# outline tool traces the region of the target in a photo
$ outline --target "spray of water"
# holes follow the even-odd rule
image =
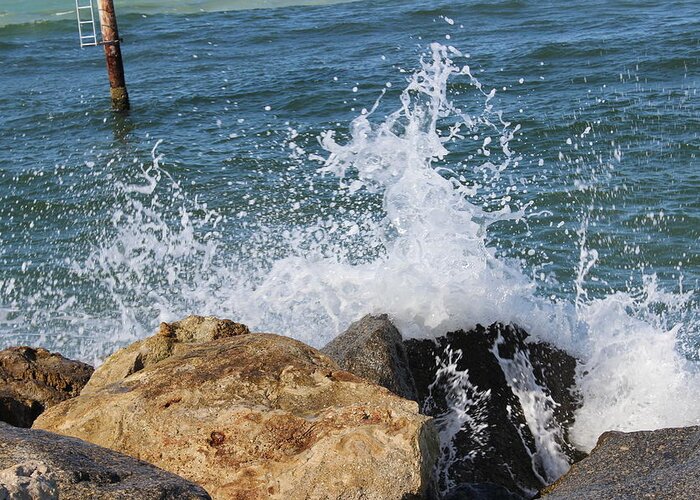
[[[499,338],[495,342],[491,352],[498,361],[508,384],[520,403],[526,423],[534,440],[534,451],[529,445],[518,427],[524,446],[531,458],[533,471],[543,484],[550,484],[566,472],[569,467],[569,462],[559,443],[563,442],[563,430],[555,420],[554,415],[556,404],[546,389],[537,383],[532,364],[527,354],[519,349],[515,351],[512,359],[500,357],[498,346],[504,342],[499,333]]]
[[[484,453],[489,431],[486,419],[486,404],[491,395],[490,390],[480,391],[469,379],[468,370],[460,371],[457,367],[463,354],[460,350],[454,351],[450,347],[444,352],[445,359],[436,358],[437,368],[435,381],[429,387],[430,394],[424,405],[424,410],[430,415],[435,404],[434,399],[435,391],[443,394],[448,408],[447,412],[435,418],[435,423],[439,433],[440,453],[435,468],[435,483],[443,494],[458,486],[449,473],[450,467],[456,463],[470,461]],[[466,433],[472,445],[472,449],[465,455],[454,445],[455,439],[459,433]]]
[[[65,289],[50,303],[42,302],[49,292],[23,299],[16,282],[0,282],[6,298],[0,305],[0,321],[11,328],[18,324],[50,324],[55,318],[32,317],[28,310],[53,311],[70,335],[42,334],[43,343],[94,362],[120,345],[151,333],[159,321],[169,321],[191,313],[219,315],[247,323],[251,328],[285,334],[320,347],[365,313],[389,313],[405,337],[432,337],[450,331],[494,322],[517,323],[534,337],[569,351],[581,360],[578,376],[583,402],[570,435],[582,449],[590,449],[601,432],[608,429],[634,430],[700,422],[700,376],[695,365],[677,351],[678,338],[695,325],[687,315],[689,294],[664,294],[650,278],[642,291],[616,293],[597,300],[586,296],[586,275],[595,263],[595,251],[581,234],[581,259],[574,302],[541,298],[536,284],[517,263],[498,257],[488,233],[495,224],[526,222],[529,206],[516,204],[511,188],[498,190],[507,173],[518,171],[520,158],[510,146],[520,127],[507,121],[493,106],[495,91],[483,88],[456,48],[434,43],[403,91],[397,109],[383,118],[376,116],[379,103],[353,120],[347,140],[328,130],[319,140],[325,153],[307,158],[306,165],[322,157],[318,181],[337,175],[339,188],[331,201],[315,200],[325,214],[304,225],[282,227],[271,224],[245,228],[248,235],[232,248],[226,234],[242,230],[197,199],[192,200],[171,175],[154,148],[151,165],[144,166],[139,180],[116,185],[117,208],[112,211],[112,223],[85,259],[77,257],[69,269],[77,285],[91,286],[100,308],[88,307]],[[546,414],[552,407],[529,392],[537,388],[526,385],[516,388],[522,401],[533,410],[527,422],[540,444],[536,460],[553,478],[563,469],[548,446]],[[450,90],[455,81],[470,89],[482,102],[476,111],[465,109]],[[449,157],[452,143],[475,144],[473,154],[452,161]],[[356,200],[378,199],[377,205]]]
[[[213,262],[218,240],[217,226],[223,218],[216,211],[210,210],[196,199],[190,203],[181,187],[161,165],[162,155],[157,154],[159,140],[152,149],[152,164],[141,166],[135,180],[129,183],[117,182],[115,188],[120,195],[120,203],[113,211],[111,221],[115,235],[102,241],[83,263],[74,262],[72,268],[74,275],[83,281],[92,282],[111,303],[110,308],[119,314],[120,328],[112,338],[121,343],[133,341],[150,334],[150,326],[153,320],[164,320],[173,308],[184,310],[197,304],[189,302],[189,297],[197,291]],[[167,184],[166,200],[155,190],[162,183]]]

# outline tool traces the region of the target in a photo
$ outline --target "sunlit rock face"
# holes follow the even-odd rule
[[[82,395],[44,414],[34,426],[73,436],[140,458],[202,485],[215,498],[398,498],[424,494],[437,452],[437,437],[430,418],[419,414],[417,403],[397,396],[383,388],[340,369],[336,363],[318,351],[292,338],[263,333],[242,333],[238,327],[225,336],[191,335],[192,342],[180,342],[166,355],[153,358],[151,349],[142,358],[152,360],[126,376],[127,365],[134,369],[134,354],[115,354],[127,364],[119,370],[110,358],[96,374],[97,383]],[[179,324],[162,327],[158,335],[171,339],[178,336]],[[102,377],[101,370],[116,375]]]

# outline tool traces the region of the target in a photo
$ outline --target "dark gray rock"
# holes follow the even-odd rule
[[[87,498],[148,500],[177,499],[210,499],[204,489],[180,477],[162,470],[150,464],[80,440],[44,431],[18,428],[0,422],[0,499],[10,498],[15,499],[33,498],[71,500],[82,500]]]
[[[409,371],[405,349],[401,334],[391,322],[386,315],[366,315],[362,319],[351,324],[349,328],[320,350],[338,363],[340,367],[356,375],[374,382],[407,399],[418,400],[411,375]]]
[[[67,399],[77,396],[95,370],[87,364],[65,358],[59,354],[50,352],[45,349],[22,346],[9,348],[0,352],[0,420],[19,427],[30,427],[35,419],[47,408]]]
[[[580,401],[575,389],[576,359],[545,343],[527,342],[528,334],[517,326],[494,324],[487,328],[478,325],[474,330],[453,332],[434,340],[401,340],[401,335],[385,315],[364,317],[324,348],[323,352],[333,358],[343,368],[357,375],[372,380],[402,396],[419,402],[423,413],[435,417],[437,426],[441,429],[441,456],[436,469],[431,496],[443,498],[530,498],[565,471],[569,465],[584,456],[568,443],[568,430]],[[520,398],[530,398],[534,393],[538,399],[530,404],[539,405],[539,416],[551,412],[553,419],[534,422],[540,428],[536,437],[531,430],[532,416],[528,420]],[[554,453],[541,443],[543,432],[556,442],[560,452]]]
[[[529,428],[517,391],[521,389],[529,394],[539,391],[543,398],[548,398],[555,419],[547,424],[563,453],[556,456],[560,474],[579,456],[566,441],[566,430],[579,403],[573,389],[576,361],[565,353],[545,344],[530,344],[526,342],[528,334],[518,327],[495,324],[487,328],[478,325],[474,330],[452,332],[435,340],[406,340],[405,344],[418,398],[424,413],[435,417],[441,431],[442,453],[436,474],[435,490],[444,496],[449,491],[466,493],[477,484],[491,484],[506,488],[506,495],[532,496],[546,484],[554,479],[551,464],[551,456],[538,448],[537,440]],[[462,423],[454,429],[454,424],[460,417]]]
[[[588,457],[574,465],[569,472],[558,481],[543,491],[543,498],[550,500],[675,499],[700,499],[700,426],[628,433],[616,432],[607,432],[601,435],[595,448]]]
[[[572,464],[586,457],[586,453],[574,447],[571,443],[569,437],[569,430],[574,422],[574,414],[581,405],[581,399],[575,385],[577,360],[564,351],[542,342],[529,342],[527,347],[535,378],[538,384],[546,388],[556,405],[553,410],[555,419],[563,431],[563,441],[559,442]]]
[[[442,497],[442,500],[526,500],[521,496],[513,493],[504,487],[490,483],[472,483],[470,484],[462,485],[451,490],[447,494]]]

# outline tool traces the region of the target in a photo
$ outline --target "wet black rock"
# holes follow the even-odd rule
[[[332,358],[343,369],[374,382],[407,399],[417,400],[416,392],[409,369],[402,336],[386,315],[366,315],[362,319],[351,324],[347,330],[332,341],[320,351]]]
[[[532,497],[544,486],[556,479],[574,462],[584,456],[568,443],[568,430],[579,403],[575,388],[576,359],[546,343],[530,342],[525,331],[513,325],[494,324],[486,328],[479,325],[474,330],[452,332],[433,340],[401,340],[401,335],[386,316],[368,316],[357,322],[322,350],[348,371],[371,380],[404,397],[416,400],[424,413],[434,417],[441,434],[441,451],[432,487],[432,497],[458,499],[512,499]]]
[[[408,340],[404,342],[408,356],[410,369],[424,413],[435,417],[441,430],[442,450],[437,472],[435,488],[438,496],[453,495],[449,498],[480,498],[466,495],[478,485],[491,484],[504,488],[507,495],[531,497],[542,487],[558,477],[578,455],[567,442],[567,428],[579,403],[573,391],[576,359],[546,344],[533,344],[526,342],[528,334],[518,327],[495,324],[487,328],[480,326],[472,330],[452,332],[435,340]],[[536,441],[544,433],[556,441],[562,453],[550,453]],[[526,419],[521,397],[528,407],[537,407],[538,422]],[[494,495],[486,498],[511,498],[507,496],[498,497],[498,490],[491,490]],[[541,426],[538,432],[533,433],[530,427],[533,423]],[[543,418],[548,411],[554,415],[553,419]]]
[[[675,428],[627,433],[617,432],[607,432],[601,435],[595,448],[588,457],[574,465],[569,472],[554,484],[544,490],[542,498],[548,500],[576,500],[651,499],[700,499],[700,426],[684,428]]]
[[[44,431],[19,428],[0,422],[0,498],[31,498],[73,500],[82,500],[88,498],[134,500],[178,499],[185,500],[210,498],[204,489],[176,475],[164,471],[150,464],[80,440]]]
[[[442,496],[442,500],[525,500],[522,496],[511,492],[505,487],[491,483],[473,483],[462,485],[451,490],[446,495]]]

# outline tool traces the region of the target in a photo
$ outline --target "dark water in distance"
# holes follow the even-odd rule
[[[132,111],[124,116],[110,112],[102,49],[78,49],[76,24],[72,18],[0,26],[0,346],[37,342],[92,361],[153,330],[159,322],[192,313],[220,314],[321,345],[362,313],[392,306],[345,287],[369,282],[353,274],[363,262],[378,266],[395,226],[385,236],[349,230],[347,239],[333,239],[356,219],[380,221],[389,204],[380,192],[359,191],[356,196],[339,195],[337,177],[318,174],[319,134],[333,128],[340,144],[351,138],[351,122],[386,92],[370,121],[379,123],[400,105],[400,95],[434,42],[456,47],[484,88],[498,90],[490,103],[510,122],[521,125],[510,144],[521,159],[500,176],[481,178],[465,159],[481,154],[483,137],[450,141],[446,158],[435,163],[484,185],[468,202],[478,207],[527,206],[525,219],[499,222],[474,233],[504,264],[526,277],[526,303],[556,311],[573,330],[542,336],[591,335],[600,323],[627,331],[632,320],[663,337],[670,331],[669,372],[679,391],[693,397],[699,342],[697,292],[700,276],[700,5],[695,1],[412,1],[367,2],[184,14],[158,13],[158,6],[117,5]],[[412,333],[498,318],[457,312],[453,304],[481,299],[459,293],[492,283],[482,276],[468,286],[463,281],[424,285],[428,298],[456,289],[439,313],[414,293],[390,311]],[[446,84],[451,99],[467,109],[484,109],[484,97],[458,78]],[[675,423],[657,412],[621,426],[626,428]],[[593,341],[580,351],[608,367],[620,359],[600,361],[606,342]],[[691,404],[682,415],[683,423],[696,421],[700,413]],[[629,375],[642,393],[651,391],[641,375]],[[346,263],[341,269],[323,274],[334,258]],[[504,320],[524,321],[528,305]],[[642,347],[628,362],[654,355]],[[159,168],[142,173],[160,153]],[[600,313],[599,303],[620,311]],[[307,263],[284,259],[306,255]],[[616,406],[615,417],[630,411]],[[405,273],[416,267],[408,258]],[[486,312],[494,301],[479,304]]]

